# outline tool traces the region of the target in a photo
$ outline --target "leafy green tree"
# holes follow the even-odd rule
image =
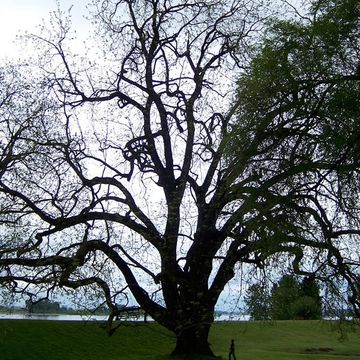
[[[292,305],[293,311],[293,315],[292,319],[305,320],[312,320],[321,319],[321,312],[319,311],[319,307],[314,298],[307,296],[302,296],[297,299],[296,299]]]
[[[281,320],[300,319],[304,319],[308,320],[313,319],[320,319],[322,314],[321,311],[321,303],[320,290],[313,277],[305,277],[300,283],[295,276],[285,275],[272,290],[271,299],[271,304],[273,319]]]
[[[0,82],[1,135],[0,156],[1,235],[0,252],[0,282],[16,292],[37,291],[49,294],[57,287],[72,289],[86,288],[102,296],[110,312],[108,329],[119,312],[117,303],[125,303],[131,295],[147,314],[176,335],[175,355],[193,353],[214,356],[208,341],[215,306],[225,286],[234,276],[239,263],[245,268],[285,265],[302,275],[314,275],[330,283],[340,278],[353,285],[359,268],[358,244],[360,232],[359,179],[359,117],[360,107],[358,61],[359,57],[359,9],[355,1],[314,1],[308,15],[298,19],[274,21],[262,43],[260,31],[268,14],[261,1],[179,0],[94,0],[92,12],[101,44],[96,59],[90,58],[90,51],[81,57],[72,55],[66,41],[71,36],[69,24],[59,16],[56,31],[45,32],[36,37],[38,48],[45,48],[28,87],[20,86],[13,94],[11,81]],[[359,308],[359,295],[355,287],[350,285],[350,298],[355,310]],[[254,41],[260,44],[259,51],[254,53]]]
[[[320,295],[320,289],[318,284],[313,276],[309,277],[304,277],[301,283],[302,303],[302,308],[297,311],[300,318],[307,319],[320,319],[322,316],[322,299]]]
[[[271,317],[271,311],[270,294],[268,288],[266,284],[260,283],[255,283],[250,286],[245,297],[245,304],[249,315],[252,320],[269,320]]]
[[[265,283],[257,283],[250,286],[245,298],[245,302],[252,320],[263,320],[270,319],[279,320],[302,319],[310,320],[311,319],[320,319],[322,315],[322,301],[320,295],[320,289],[313,277],[304,277],[301,282],[297,277],[291,275],[284,275],[277,284],[274,285],[270,294],[269,289],[269,284]]]
[[[284,320],[295,319],[299,316],[297,312],[300,304],[298,302],[302,295],[301,292],[301,288],[298,282],[294,276],[286,275],[281,278],[281,279],[273,288],[271,294],[271,302],[272,318],[276,320]]]
[[[293,20],[273,21],[266,37],[246,74],[239,78],[239,103],[238,122],[233,127],[233,131],[228,143],[230,160],[237,161],[236,165],[252,174],[249,184],[249,198],[260,203],[252,220],[252,229],[259,240],[262,257],[281,252],[292,254],[292,263],[295,273],[304,276],[320,275],[334,290],[342,277],[350,283],[352,305],[355,310],[359,307],[359,294],[354,285],[358,274],[359,251],[357,246],[359,233],[358,212],[360,121],[360,76],[358,62],[360,50],[359,37],[359,11],[358,1],[343,0],[339,1],[313,1],[308,15]],[[343,245],[352,251],[344,258],[340,249]],[[313,259],[308,267],[305,263],[305,252]],[[253,183],[257,183],[256,192],[251,192]],[[330,263],[334,265],[339,271],[332,271]]]

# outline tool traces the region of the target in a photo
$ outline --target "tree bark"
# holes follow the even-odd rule
[[[211,323],[205,323],[200,324],[193,324],[183,328],[178,332],[176,334],[176,344],[175,348],[172,353],[172,356],[191,355],[199,355],[211,357],[215,357],[215,356],[211,349],[209,344],[208,339]]]

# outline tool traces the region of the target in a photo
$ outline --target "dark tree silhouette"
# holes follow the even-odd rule
[[[353,285],[354,274],[358,271],[359,259],[356,249],[359,234],[358,173],[358,106],[354,111],[347,102],[353,91],[358,91],[358,75],[355,69],[321,72],[340,61],[355,61],[349,52],[344,52],[345,60],[336,52],[327,55],[320,68],[315,68],[317,41],[328,47],[327,32],[311,35],[329,13],[329,9],[317,7],[313,16],[298,23],[282,22],[245,72],[267,10],[254,1],[108,0],[94,3],[99,36],[104,46],[98,53],[98,63],[93,58],[78,60],[66,48],[69,25],[58,17],[58,32],[36,38],[47,50],[40,64],[44,78],[29,85],[39,90],[9,96],[11,90],[5,89],[1,95],[1,223],[3,236],[0,249],[1,282],[15,291],[51,291],[57,287],[77,289],[85,286],[100,290],[110,310],[109,325],[118,312],[117,303],[130,292],[146,313],[177,335],[175,354],[193,353],[214,356],[207,341],[215,306],[225,286],[234,276],[236,263],[261,267],[270,266],[284,259],[299,273],[332,282],[341,276],[350,286],[353,306],[359,305],[357,287]],[[336,101],[344,102],[344,107],[332,114]],[[38,104],[38,95],[43,93],[47,100]],[[339,118],[347,120],[333,130]],[[310,45],[302,48],[303,35]]]

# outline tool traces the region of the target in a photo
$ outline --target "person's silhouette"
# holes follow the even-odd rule
[[[232,360],[236,360],[235,351],[235,346],[233,338],[231,341],[229,352],[229,360],[234,359]]]

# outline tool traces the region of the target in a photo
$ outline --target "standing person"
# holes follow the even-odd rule
[[[233,338],[231,341],[229,352],[229,360],[234,359],[232,360],[236,360],[235,351],[235,346]]]

